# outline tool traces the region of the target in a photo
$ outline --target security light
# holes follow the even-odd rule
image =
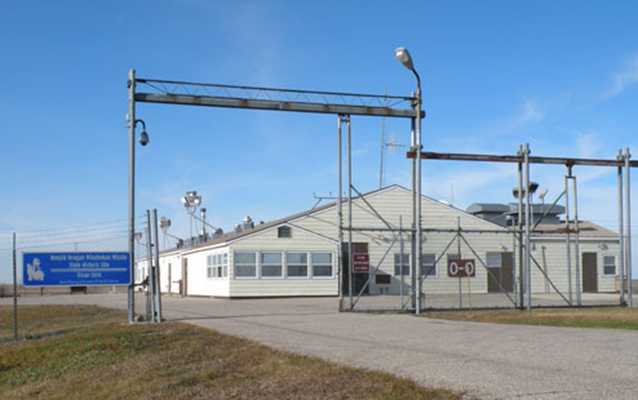
[[[400,47],[396,49],[395,50],[395,56],[400,63],[410,70],[414,70],[413,62],[411,57],[408,51],[405,47]]]

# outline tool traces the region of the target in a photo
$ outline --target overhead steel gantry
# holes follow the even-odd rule
[[[151,103],[282,111],[328,114],[338,115],[339,167],[338,224],[339,230],[339,302],[341,310],[343,292],[342,287],[343,271],[342,248],[343,244],[342,187],[342,152],[341,129],[343,123],[347,124],[348,148],[347,152],[349,189],[348,194],[348,231],[352,233],[352,192],[350,115],[398,118],[407,118],[412,120],[412,148],[421,149],[420,137],[416,136],[414,130],[417,118],[425,118],[425,113],[417,108],[417,97],[413,95],[409,97],[318,91],[294,90],[273,88],[226,85],[137,78],[133,68],[129,73],[128,81],[129,161],[129,231],[128,240],[131,257],[131,284],[128,291],[128,301],[129,323],[134,321],[134,303],[135,187],[135,128],[137,121],[135,115],[135,103]],[[418,160],[414,159],[412,185],[413,205],[421,196],[421,188],[414,176]],[[422,232],[422,220],[413,212],[413,229]],[[353,251],[349,251],[350,261],[347,265],[352,266]],[[416,262],[413,258],[413,268],[416,272]]]
[[[520,280],[520,305],[525,304],[529,313],[531,305],[531,274],[530,235],[537,225],[531,228],[530,213],[530,191],[525,189],[530,187],[530,179],[529,164],[543,164],[564,165],[568,168],[565,178],[565,191],[555,200],[554,205],[565,194],[566,214],[565,227],[563,231],[566,235],[567,250],[569,293],[569,303],[572,304],[571,264],[570,246],[571,240],[570,235],[575,234],[576,287],[577,305],[581,306],[579,243],[579,228],[576,178],[572,173],[572,167],[577,165],[603,167],[618,167],[618,218],[619,226],[620,293],[620,303],[633,306],[632,273],[631,228],[631,209],[630,168],[638,166],[638,161],[632,161],[629,148],[625,148],[625,154],[620,148],[616,159],[603,159],[530,156],[529,143],[524,148],[520,145],[516,155],[500,155],[424,152],[420,152],[420,159],[462,161],[497,162],[514,163],[518,164],[518,198],[519,263],[520,276],[525,278]],[[569,204],[569,180],[572,184],[574,210],[573,223],[570,217]],[[407,157],[414,160],[418,157],[415,151],[407,151]],[[623,191],[623,167],[626,171],[625,178],[625,187]],[[625,298],[625,276],[627,284],[627,298]],[[523,184],[523,166],[524,168],[525,184]],[[626,202],[623,207],[623,192]],[[526,241],[523,245],[523,232]],[[525,216],[521,215],[525,207]],[[525,292],[527,299],[522,298]],[[525,222],[523,228],[521,221]]]

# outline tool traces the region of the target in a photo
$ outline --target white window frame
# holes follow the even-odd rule
[[[333,252],[325,251],[318,251],[314,252],[310,252],[309,257],[309,261],[311,268],[310,275],[312,279],[334,279],[335,275],[334,255]],[[331,269],[331,274],[328,276],[315,276],[315,266],[327,266],[329,265]],[[314,254],[328,254],[330,257],[330,263],[314,263]]]
[[[291,251],[285,253],[285,277],[288,279],[306,279],[310,278],[310,261],[311,263],[309,252],[299,251]],[[290,276],[288,272],[289,272],[289,265],[290,267],[289,258],[289,254],[304,254],[306,257],[306,261],[305,265],[306,269],[306,276]],[[300,266],[304,264],[296,263],[292,265]]]
[[[260,278],[268,280],[273,279],[284,279],[284,256],[283,252],[279,251],[280,252],[274,251],[264,251],[259,253],[260,274]],[[263,269],[264,265],[269,266],[279,266],[281,270],[280,275],[274,276],[276,275],[270,276],[264,276]],[[263,256],[266,254],[278,254],[280,257],[280,262],[276,264],[274,263],[264,263]]]
[[[438,270],[437,255],[434,253],[424,253],[421,255],[422,265],[419,272],[421,277],[430,278],[434,278],[438,277]],[[432,256],[433,262],[433,268],[431,273],[429,274],[424,274],[425,268],[430,266],[430,264],[425,264],[426,255],[427,256]]]
[[[411,275],[410,260],[410,254],[408,253],[403,253],[403,271],[405,272],[407,266],[407,273],[402,274],[404,277],[408,277]],[[394,275],[392,276],[398,276],[398,277],[402,276],[400,272],[401,272],[399,264],[400,262],[400,257],[401,253],[394,253]],[[396,273],[399,272],[398,274]]]
[[[212,280],[214,276],[214,272],[213,259],[214,256],[210,254],[206,256],[206,276],[207,280]]]
[[[614,277],[616,276],[618,271],[617,260],[617,256],[615,255],[603,255],[603,276],[610,277]],[[612,258],[613,260],[614,272],[610,274],[609,275],[606,271],[607,264],[605,262],[607,258]]]
[[[235,251],[233,259],[233,271],[234,279],[239,280],[251,280],[258,279],[258,269],[259,253],[256,251]],[[237,260],[237,254],[252,254],[255,256],[255,260],[254,264],[240,264],[238,265]],[[255,271],[254,275],[248,276],[238,276],[236,268],[238,266],[253,266]]]

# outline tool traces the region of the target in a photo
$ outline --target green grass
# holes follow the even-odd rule
[[[21,313],[22,317],[47,315],[54,323],[53,332],[66,332],[55,336],[46,336],[41,321],[24,321],[24,325],[40,326],[40,339],[25,340],[0,346],[0,398],[22,399],[43,398],[83,399],[88,398],[152,398],[281,399],[458,399],[458,395],[444,390],[427,390],[408,380],[385,374],[344,367],[309,357],[279,352],[255,343],[185,324],[174,323],[129,325],[110,321],[103,315],[110,315],[110,311],[92,307],[93,319],[86,317],[91,312],[81,307],[57,307],[45,311],[35,308],[28,313]],[[0,319],[4,319],[9,310],[0,310]],[[125,321],[125,315],[120,312],[119,321]],[[54,318],[55,313],[66,317]]]
[[[529,314],[523,311],[510,310],[500,311],[473,311],[471,315],[466,312],[435,312],[420,314],[425,317],[454,320],[511,324],[538,325],[585,328],[623,329],[638,330],[638,309],[632,308],[586,308],[584,309],[566,309],[534,310]]]

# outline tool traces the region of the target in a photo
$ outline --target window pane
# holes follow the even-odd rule
[[[234,260],[235,264],[255,264],[256,262],[256,256],[255,252],[235,252],[235,258]]]
[[[605,256],[603,257],[604,263],[604,274],[607,275],[615,275],[616,273],[616,267],[615,263],[616,257],[614,256]]]
[[[488,268],[500,268],[501,266],[501,254],[499,253],[487,253],[486,258],[486,263]]]
[[[262,253],[261,255],[262,263],[267,264],[281,264],[282,260],[282,254],[280,253]]]
[[[313,253],[312,256],[312,260],[313,264],[332,264],[332,253]]]
[[[307,264],[307,262],[308,258],[307,253],[288,253],[287,256],[287,262],[290,264]]]
[[[400,276],[403,269],[403,276],[410,274],[410,254],[408,253],[400,254],[402,253],[394,253],[394,276]],[[400,266],[401,262],[403,267]]]
[[[256,277],[256,268],[254,265],[250,266],[246,266],[236,265],[235,268],[235,276],[238,277]]]
[[[223,255],[223,264],[227,264],[228,262],[228,255],[229,254],[225,253]]]
[[[288,272],[287,276],[292,277],[307,277],[308,275],[307,265],[288,265],[288,269],[287,267]]]
[[[436,260],[436,254],[422,254],[421,275],[430,276],[436,276],[437,274],[436,265],[434,264]]]
[[[331,277],[332,275],[332,266],[330,265],[315,265],[313,268],[313,276],[316,277]]]
[[[282,266],[280,265],[262,265],[262,277],[282,277]]]

